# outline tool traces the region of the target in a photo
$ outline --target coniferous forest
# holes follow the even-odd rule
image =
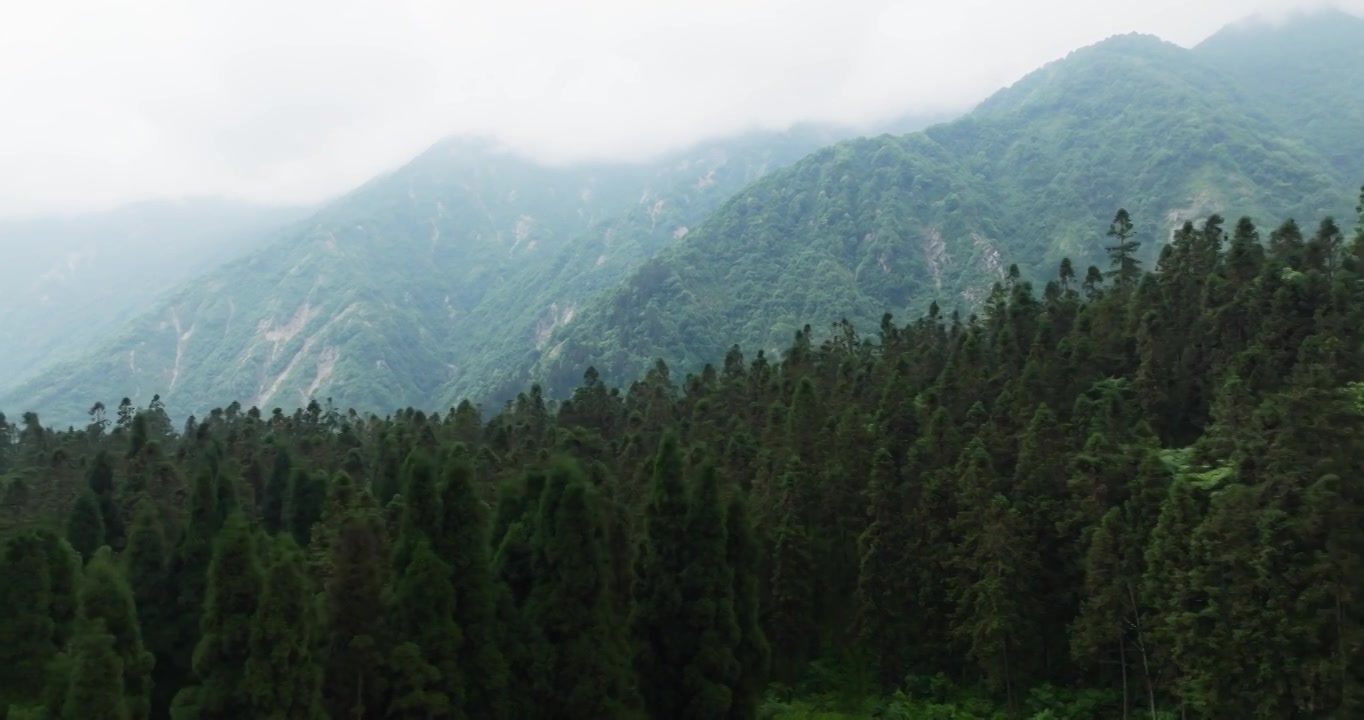
[[[1179,228],[1145,268],[1125,210],[1093,235],[1109,252],[1107,267],[1061,266],[1042,288],[1024,281],[1015,266],[972,316],[885,317],[873,338],[847,324],[801,330],[780,359],[733,349],[697,374],[676,378],[664,362],[624,390],[608,388],[590,368],[570,398],[554,403],[533,386],[494,413],[464,403],[436,414],[409,408],[381,418],[314,403],[290,413],[231,405],[174,428],[165,406],[93,405],[85,428],[50,429],[33,413],[0,421],[0,708],[5,719],[284,718],[668,718],[708,720],[771,718],[1360,718],[1364,708],[1364,228],[1212,218]]]

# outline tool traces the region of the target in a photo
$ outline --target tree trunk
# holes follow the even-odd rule
[[[1123,720],[1128,720],[1129,705],[1127,671],[1125,644],[1124,636],[1120,632],[1119,637],[1120,655],[1119,662],[1121,670],[1122,684],[1122,714]]]
[[[1346,632],[1343,609],[1341,601],[1341,594],[1338,587],[1335,593],[1335,612],[1337,626],[1336,630],[1338,645],[1337,651],[1341,661],[1340,696],[1341,706],[1348,709],[1352,704],[1350,700],[1349,663],[1349,655],[1346,649]]]
[[[1142,659],[1143,669],[1148,695],[1149,710],[1152,720],[1156,720],[1156,709],[1148,656],[1145,646],[1140,613],[1138,609],[1133,588],[1129,585],[1127,589],[1133,613],[1135,626],[1137,631],[1137,639]]]
[[[1012,684],[1011,671],[1008,655],[1008,644],[1006,641],[1003,646],[1004,673],[1005,677],[1006,693],[1010,718],[1017,718],[1017,710],[1015,704]]]

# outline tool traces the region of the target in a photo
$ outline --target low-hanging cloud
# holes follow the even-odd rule
[[[631,2],[626,0],[373,0],[209,1],[157,0],[49,1],[17,4],[0,16],[0,216],[92,209],[149,197],[219,194],[272,203],[310,202],[347,190],[451,134],[488,135],[546,162],[607,158],[636,159],[717,134],[810,121],[864,124],[906,113],[963,109],[1050,59],[1114,34],[1137,30],[1190,46],[1229,22],[1261,12],[1277,18],[1291,11],[1339,3],[1304,0],[958,0],[935,2],[880,0],[708,0]],[[1346,0],[1347,9],[1363,11],[1364,0]]]

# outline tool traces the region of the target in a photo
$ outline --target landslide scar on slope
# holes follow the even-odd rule
[[[272,327],[273,320],[262,320],[258,329],[263,339],[272,344],[271,360],[277,358],[281,346],[295,337],[319,313],[306,301],[299,306],[289,321],[278,327]]]

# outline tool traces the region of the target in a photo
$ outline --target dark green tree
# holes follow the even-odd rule
[[[285,530],[286,507],[291,496],[291,480],[293,476],[292,460],[287,448],[281,445],[275,445],[273,455],[273,462],[270,474],[267,478],[260,504],[261,519],[264,529],[270,533],[277,533]]]
[[[98,504],[104,530],[103,541],[118,549],[123,547],[125,533],[123,520],[114,498],[114,470],[109,454],[101,450],[95,455],[87,475],[87,483]]]
[[[497,596],[491,565],[487,509],[475,492],[473,467],[466,456],[451,454],[444,463],[443,481],[440,487],[440,534],[434,541],[438,556],[450,566],[455,621],[462,635],[462,646],[456,657],[457,672],[464,686],[465,706],[470,714],[493,719],[508,717],[507,698],[508,668],[497,641],[499,631],[495,608]]]
[[[176,689],[173,659],[175,637],[173,623],[177,614],[175,590],[168,586],[169,554],[161,514],[153,501],[144,498],[138,505],[128,536],[127,548],[123,556],[124,572],[132,591],[145,646],[154,658],[151,680],[150,716],[166,717]]]
[[[67,539],[86,563],[94,555],[95,551],[105,544],[105,529],[103,517],[99,505],[99,499],[87,489],[78,495],[67,522]]]
[[[682,585],[688,550],[686,489],[683,480],[685,469],[675,434],[664,434],[654,459],[649,501],[644,514],[644,543],[639,552],[633,591],[634,608],[630,623],[635,647],[634,667],[639,679],[640,694],[650,715],[658,718],[679,717],[688,699],[683,671],[693,650],[694,630],[684,622],[685,602]]]
[[[728,720],[755,720],[761,691],[765,687],[771,663],[771,650],[760,624],[758,579],[759,573],[759,549],[754,534],[743,493],[737,491],[732,494],[726,513],[727,560],[734,577],[734,613],[739,632],[738,644],[735,653],[739,670],[732,694],[733,699],[727,716]]]
[[[251,716],[253,706],[250,689],[244,682],[245,667],[251,655],[250,639],[263,584],[255,540],[246,519],[239,511],[228,517],[215,544],[212,560],[208,569],[204,608],[200,625],[201,636],[193,654],[193,671],[199,683],[183,688],[174,698],[171,715],[177,720]]]
[[[1120,289],[1129,289],[1134,287],[1140,276],[1140,262],[1135,255],[1140,243],[1134,240],[1134,227],[1129,214],[1125,209],[1118,209],[1106,235],[1112,239],[1114,244],[1105,248],[1110,258],[1111,269],[1106,273],[1107,277],[1113,279],[1116,287]]]
[[[536,556],[535,584],[526,605],[527,618],[540,630],[553,653],[548,669],[542,717],[556,719],[635,717],[639,700],[634,696],[625,636],[609,615],[609,585],[599,511],[593,491],[577,464],[563,459],[554,463],[537,513],[536,534],[532,541]]]
[[[49,616],[53,622],[53,642],[59,648],[65,647],[74,634],[78,617],[80,580],[82,572],[82,564],[79,555],[68,542],[50,529],[39,529],[35,534],[46,552],[48,564],[49,594]]]
[[[797,679],[817,649],[817,630],[814,619],[814,560],[809,532],[803,520],[808,496],[806,472],[801,463],[793,458],[782,478],[778,520],[772,553],[772,573],[770,583],[771,602],[767,607],[765,630],[770,640],[773,656],[772,671],[774,679],[787,682]]]
[[[156,658],[144,646],[138,614],[131,587],[109,548],[99,550],[86,567],[80,593],[80,623],[100,627],[114,637],[114,650],[118,654],[123,674],[121,684],[126,710],[131,720],[145,720],[150,714],[152,673]]]
[[[295,466],[290,482],[290,494],[285,510],[286,524],[300,547],[307,547],[310,542],[313,525],[321,519],[328,488],[325,473],[308,471]]]
[[[258,606],[252,621],[248,641],[249,653],[242,676],[242,682],[252,708],[251,716],[276,720],[319,720],[324,717],[321,701],[322,668],[317,653],[318,620],[301,553],[289,535],[282,535],[275,541]]]
[[[462,634],[454,619],[455,603],[450,566],[437,557],[428,540],[415,542],[410,552],[411,558],[395,584],[388,619],[394,645],[389,661],[394,692],[388,711],[389,716],[408,718],[448,717],[465,718],[465,695],[467,682],[460,672],[458,659],[463,641]]]
[[[124,671],[116,646],[116,638],[97,623],[77,633],[74,639],[69,684],[62,710],[62,720],[128,720],[132,717],[127,706],[123,685]]]
[[[1023,671],[1018,659],[1031,637],[1032,618],[1036,617],[1032,590],[1027,581],[1038,576],[1038,564],[1017,509],[1003,495],[983,443],[977,438],[966,448],[957,466],[959,510],[952,524],[958,539],[952,559],[954,594],[957,610],[952,631],[993,688],[1003,691],[1013,712]]]
[[[217,510],[216,485],[211,474],[200,472],[194,475],[195,479],[191,492],[189,512],[184,527],[171,559],[166,590],[175,594],[173,619],[165,625],[166,638],[159,638],[160,633],[154,633],[153,651],[157,656],[156,676],[154,694],[160,699],[166,692],[176,692],[195,683],[193,664],[195,648],[199,644],[206,599],[208,572],[214,553],[218,529],[221,524]]]
[[[41,540],[34,532],[14,536],[5,541],[0,559],[0,631],[0,698],[16,700],[35,698],[44,684],[47,665],[58,651],[54,643],[55,625],[49,611],[52,600],[52,580],[47,553]]]
[[[382,519],[373,513],[358,510],[347,513],[341,518],[337,535],[331,547],[331,575],[325,590],[326,633],[324,641],[325,666],[322,704],[330,718],[365,718],[383,716],[385,694],[384,661],[388,651],[383,596],[387,582],[387,549],[383,538]]]
[[[906,564],[904,554],[909,548],[909,540],[903,531],[908,520],[903,490],[890,452],[883,447],[877,449],[873,462],[872,476],[867,489],[869,524],[860,539],[861,561],[857,599],[859,604],[859,641],[877,670],[878,678],[884,687],[896,687],[908,671],[908,645],[912,640],[907,627],[912,619],[907,616],[913,606],[913,589],[908,582],[913,576]]]
[[[680,580],[684,611],[681,619],[691,639],[691,647],[681,674],[684,702],[677,717],[694,720],[727,718],[743,671],[736,655],[742,634],[735,617],[734,578],[727,556],[726,520],[720,496],[719,480],[714,466],[707,462],[701,468],[689,494],[685,521],[686,535],[686,563]]]

